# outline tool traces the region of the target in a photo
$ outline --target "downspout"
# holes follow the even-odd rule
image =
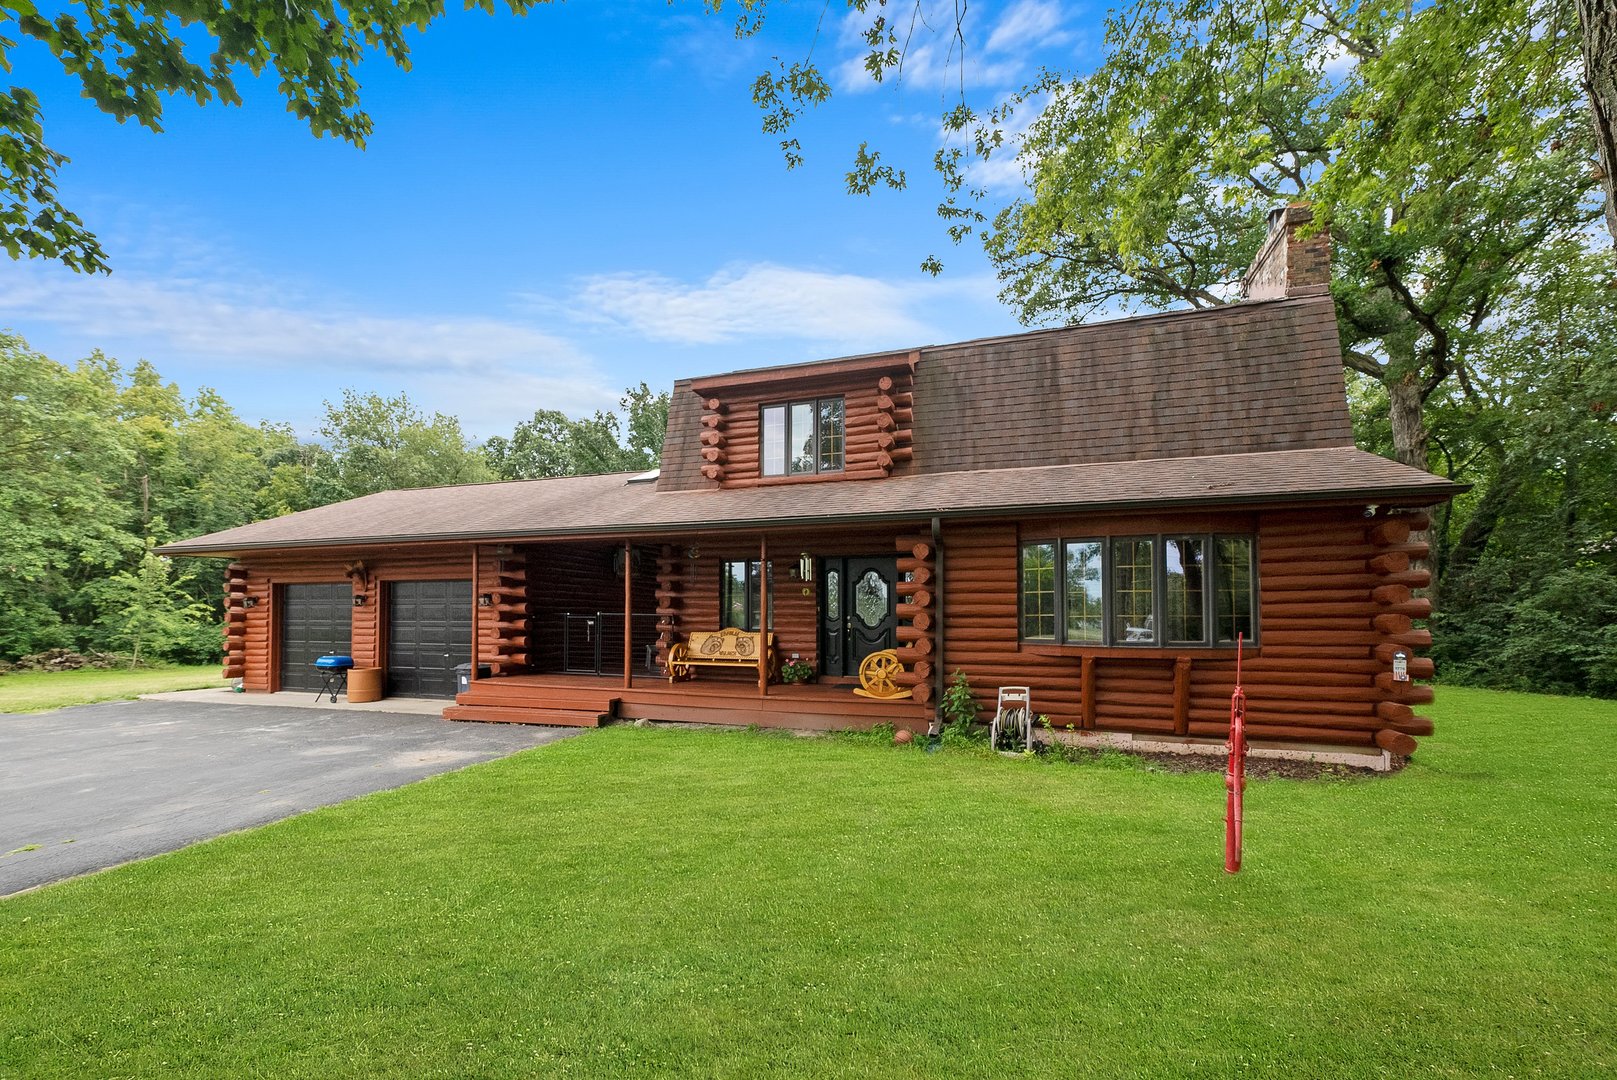
[[[931,521],[931,532],[936,572],[934,594],[937,611],[936,616],[936,659],[934,665],[934,695],[935,705],[928,731],[929,739],[941,736],[943,696],[946,682],[945,674],[946,638],[947,620],[946,616],[947,592],[944,585],[946,556],[942,540],[941,518],[935,515]]]

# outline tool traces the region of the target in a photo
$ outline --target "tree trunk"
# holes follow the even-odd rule
[[[1388,393],[1391,427],[1395,456],[1400,462],[1423,471],[1428,471],[1428,433],[1423,421],[1423,401],[1417,375],[1412,371],[1401,377],[1388,379],[1385,384]]]
[[[1613,174],[1617,167],[1617,7],[1608,0],[1578,0],[1584,66],[1583,85],[1589,101],[1602,174],[1606,223],[1616,245],[1617,238],[1617,179]]]
[[[1462,571],[1480,559],[1503,514],[1513,503],[1525,480],[1526,470],[1520,463],[1507,458],[1500,463],[1451,550],[1446,571],[1450,575]]]

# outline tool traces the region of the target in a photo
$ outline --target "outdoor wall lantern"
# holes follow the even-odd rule
[[[700,555],[699,545],[693,544],[686,549],[687,558],[693,561],[698,559]]]
[[[248,609],[256,607],[258,602],[257,596],[245,596],[242,601],[242,607]]]
[[[800,553],[798,568],[799,579],[805,582],[812,581],[814,576],[814,565],[813,556],[807,552]]]
[[[353,607],[362,607],[366,605],[366,596],[363,594],[355,594],[352,599]]]
[[[493,602],[492,594],[485,593],[478,596],[478,606],[482,608],[492,607]]]

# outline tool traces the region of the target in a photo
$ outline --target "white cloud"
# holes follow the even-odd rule
[[[271,418],[289,418],[285,402],[305,387],[304,400],[331,397],[344,385],[374,385],[391,392],[401,389],[426,408],[459,413],[469,429],[490,430],[544,406],[575,413],[613,405],[617,395],[584,352],[565,339],[520,321],[480,315],[403,315],[362,310],[260,280],[122,271],[110,276],[77,275],[52,263],[12,263],[0,299],[0,326],[13,325],[32,338],[43,327],[70,341],[80,354],[95,346],[126,361],[147,357],[166,373],[177,363],[228,368],[234,380],[252,379],[265,388],[261,395],[230,394],[247,416],[256,415],[252,397],[271,403]]]
[[[1050,0],[1021,0],[1006,10],[990,34],[985,48],[988,53],[1022,53],[1032,49],[1064,44],[1072,40],[1072,35],[1062,28],[1063,16],[1061,5]]]
[[[913,311],[930,295],[944,288],[960,288],[961,282],[902,285],[860,275],[807,270],[762,263],[725,268],[700,282],[682,282],[654,273],[616,273],[584,278],[572,299],[571,309],[580,320],[618,325],[651,340],[688,345],[715,344],[751,337],[776,339],[788,338],[863,348],[895,343],[916,344],[928,340],[929,328]]]
[[[984,33],[979,32],[985,18],[975,6],[967,8],[957,27],[954,5],[935,4],[915,26],[911,35],[908,27],[900,27],[899,44],[903,51],[902,70],[885,73],[886,81],[899,80],[904,86],[926,90],[955,90],[964,83],[966,89],[1005,88],[1025,82],[1035,69],[1034,53],[1071,42],[1075,37],[1063,27],[1065,16],[1061,5],[1053,0],[1020,0],[1006,8]],[[872,13],[851,11],[840,22],[839,43],[846,53],[835,69],[840,93],[862,93],[879,88],[863,65],[869,49],[860,36],[870,24]]]

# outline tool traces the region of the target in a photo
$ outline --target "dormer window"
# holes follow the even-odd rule
[[[793,476],[842,471],[844,466],[844,400],[841,396],[762,406],[761,414],[761,470],[763,476]]]

